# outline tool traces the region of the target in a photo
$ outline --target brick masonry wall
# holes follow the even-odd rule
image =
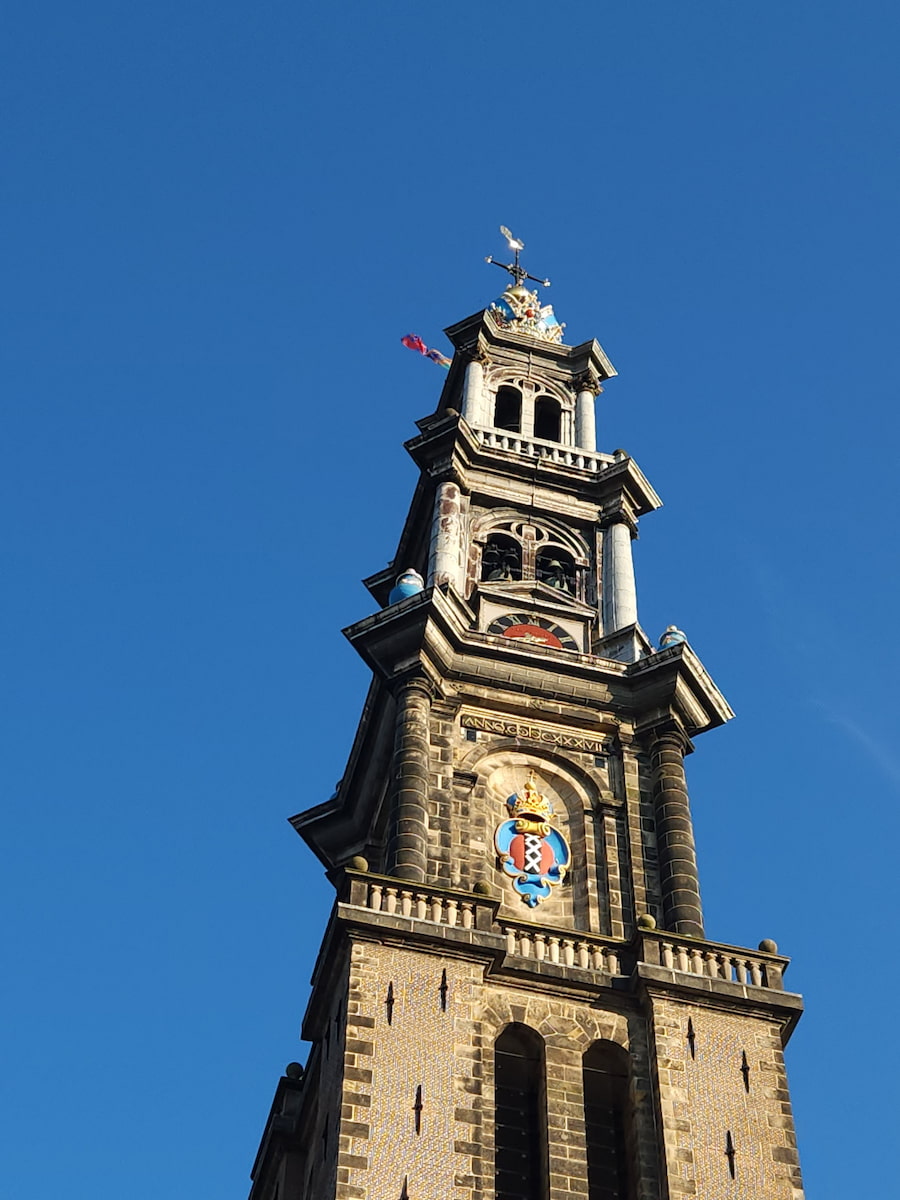
[[[346,1005],[342,994],[336,994],[325,1019],[323,1036],[316,1042],[315,1049],[307,1065],[306,1087],[314,1092],[317,1102],[307,1116],[302,1162],[283,1164],[305,1180],[303,1196],[330,1196],[335,1194],[339,1152],[338,1133],[340,1122],[340,1097],[345,1084],[346,1059],[345,1048],[346,1028],[345,1019]],[[353,1032],[358,1035],[358,1026]]]
[[[660,1200],[649,1042],[643,1017],[591,1004],[518,989],[487,979],[477,964],[370,942],[357,942],[352,953],[337,1200],[399,1200],[405,1178],[413,1200],[493,1200],[493,1047],[497,1036],[511,1021],[526,1024],[543,1038],[546,1060],[546,1100],[550,1177],[549,1200],[586,1200],[588,1194],[583,1112],[582,1055],[595,1040],[609,1040],[628,1049],[633,1066],[632,1093],[635,1115],[631,1140],[632,1165],[641,1172],[640,1200]],[[420,1130],[416,1131],[416,1096],[421,1087]],[[446,970],[446,1009],[441,1006],[441,982]],[[388,994],[393,1000],[388,1021]]]
[[[694,1196],[714,1200],[802,1200],[803,1194],[779,1026],[764,1018],[729,1014],[705,1007],[658,998],[652,1005],[665,1150],[671,1197]],[[730,1175],[727,1136],[730,1131],[734,1154],[734,1179]],[[743,1053],[747,1060],[749,1090],[742,1071]],[[690,1049],[689,1020],[694,1042],[694,1054]]]
[[[480,1111],[475,1107],[480,1089],[480,1049],[473,1021],[480,973],[474,964],[443,961],[440,957],[359,942],[352,949],[345,1086],[343,1100],[337,1196],[340,1200],[400,1200],[405,1177],[414,1200],[470,1200],[477,1193],[473,1159],[480,1150]],[[444,969],[447,973],[446,1008],[442,1008],[441,987]],[[417,1089],[421,1088],[420,1127],[416,1130]],[[389,988],[393,1003],[388,1014]]]

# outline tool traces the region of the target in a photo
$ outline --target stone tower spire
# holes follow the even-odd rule
[[[730,708],[680,631],[670,628],[655,648],[638,623],[631,545],[639,522],[660,500],[630,455],[596,449],[595,398],[615,370],[597,341],[567,347],[553,310],[528,289],[519,240],[503,230],[515,254],[510,285],[492,305],[446,330],[456,352],[436,408],[406,445],[421,475],[393,561],[365,582],[379,608],[344,632],[374,674],[347,767],[335,796],[291,820],[335,883],[335,906],[317,963],[302,1035],[313,1044],[305,1069],[293,1063],[278,1087],[253,1173],[251,1200],[651,1200],[681,1197],[802,1200],[782,1050],[801,1012],[801,1000],[782,986],[787,961],[768,940],[755,950],[706,941],[684,761],[698,735],[730,719]]]

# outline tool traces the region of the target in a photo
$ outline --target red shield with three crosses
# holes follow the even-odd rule
[[[513,887],[532,908],[551,894],[552,888],[562,882],[570,861],[569,847],[563,835],[550,824],[553,814],[552,804],[537,789],[533,770],[522,791],[509,797],[506,804],[511,817],[496,828],[494,841],[501,869],[513,879]]]
[[[511,838],[507,852],[515,866],[521,871],[531,874],[546,875],[555,864],[556,856],[544,837],[530,833],[517,833]]]

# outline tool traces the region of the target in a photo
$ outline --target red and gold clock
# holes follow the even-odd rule
[[[569,632],[548,619],[532,614],[515,613],[505,615],[492,622],[486,632],[558,649],[579,650],[578,644]]]

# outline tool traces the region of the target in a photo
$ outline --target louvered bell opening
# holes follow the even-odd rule
[[[626,1112],[628,1080],[624,1066],[602,1047],[594,1047],[585,1055],[584,1072],[585,1135],[588,1167],[589,1200],[633,1200],[634,1195],[629,1176]]]
[[[543,1149],[544,1133],[541,1112],[542,1057],[540,1047],[511,1027],[498,1039],[495,1056],[495,1200],[544,1200],[543,1175]]]

